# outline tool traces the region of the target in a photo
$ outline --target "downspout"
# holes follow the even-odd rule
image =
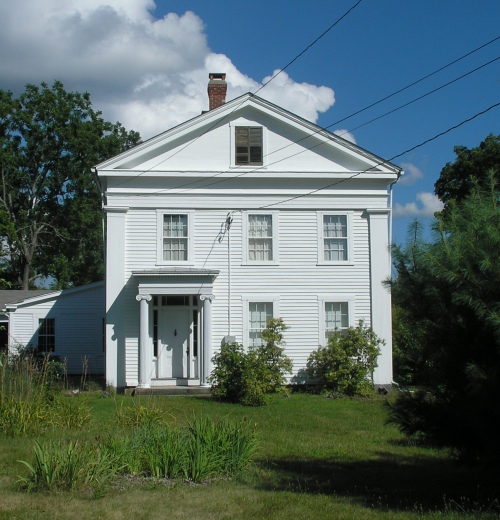
[[[228,335],[231,336],[231,260],[230,237],[230,230],[233,219],[232,216],[232,212],[227,214],[225,226],[227,233],[228,260]]]
[[[393,196],[393,186],[399,181],[400,177],[404,172],[400,169],[397,174],[397,178],[389,185],[389,199],[388,203],[390,211],[389,226],[389,273],[392,273],[392,218]],[[391,384],[396,386],[399,391],[400,388],[399,384],[394,381],[391,376]],[[391,370],[392,376],[393,374],[393,370]]]
[[[228,254],[228,335],[231,336],[231,261],[230,238],[230,224],[228,230],[228,238],[227,242]]]
[[[393,229],[392,220],[393,198],[393,187],[399,180],[403,172],[400,169],[397,174],[397,178],[389,185],[389,197],[388,206],[390,210],[389,227],[388,233],[389,235],[388,240],[389,238],[389,268],[391,272],[392,266],[392,237]]]

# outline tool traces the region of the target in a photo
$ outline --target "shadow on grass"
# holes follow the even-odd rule
[[[496,518],[500,511],[500,486],[497,469],[460,465],[450,460],[441,460],[429,458],[396,456],[379,453],[376,460],[344,462],[333,459],[304,459],[283,458],[260,461],[260,466],[270,470],[258,486],[261,490],[281,490],[291,492],[342,496],[367,507],[386,510],[405,511],[411,510],[452,512],[473,514],[488,513]]]

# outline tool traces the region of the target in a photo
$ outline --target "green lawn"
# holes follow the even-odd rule
[[[130,406],[139,401],[144,405],[153,402],[164,410],[179,425],[201,415],[219,418],[245,419],[257,427],[260,446],[254,465],[232,479],[221,479],[202,484],[131,479],[122,479],[102,497],[96,498],[79,493],[27,494],[18,490],[16,483],[17,475],[26,474],[18,459],[33,459],[33,438],[0,438],[0,518],[39,519],[53,518],[64,519],[268,519],[477,518],[500,518],[498,472],[496,468],[482,468],[458,465],[445,452],[418,447],[407,443],[394,427],[384,425],[386,418],[381,397],[368,400],[334,399],[295,393],[290,398],[275,397],[268,406],[253,408],[218,403],[203,397],[145,397],[89,398],[93,419],[83,430],[47,432],[40,439],[56,438],[89,441],[110,431],[119,431],[116,421],[116,403]]]

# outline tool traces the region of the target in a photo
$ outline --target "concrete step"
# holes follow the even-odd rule
[[[164,386],[166,387],[143,388],[139,388],[131,389],[128,393],[133,396],[157,396],[161,395],[168,396],[191,396],[189,395],[205,396],[209,397],[211,394],[209,387],[183,386]]]

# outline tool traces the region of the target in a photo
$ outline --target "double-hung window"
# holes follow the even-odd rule
[[[318,263],[352,263],[352,234],[351,225],[352,215],[349,213],[320,213],[318,220]]]
[[[163,218],[162,259],[165,262],[185,262],[189,260],[189,214],[163,214]]]
[[[344,331],[348,329],[349,325],[349,306],[348,302],[324,302],[324,316],[325,322],[324,326],[325,334],[325,344],[327,344],[329,336],[336,331]]]
[[[235,126],[235,164],[238,165],[257,165],[255,166],[263,165],[263,131],[262,127],[242,126]]]
[[[268,320],[273,317],[273,302],[248,302],[248,327],[249,347],[257,347],[262,345],[261,333],[267,326]]]
[[[38,342],[37,349],[39,353],[49,353],[55,351],[55,318],[46,318],[44,319],[39,319],[38,336]]]
[[[273,246],[273,214],[248,214],[248,224],[247,228],[248,234],[248,262],[270,262],[274,261]]]

